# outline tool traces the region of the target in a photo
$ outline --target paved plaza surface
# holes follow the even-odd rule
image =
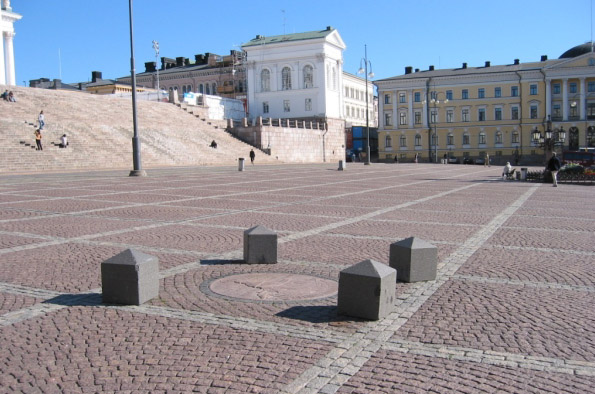
[[[595,187],[501,181],[501,167],[421,164],[348,164],[346,171],[337,171],[337,164],[311,165],[248,166],[243,173],[232,167],[147,169],[148,177],[128,177],[128,171],[0,176],[0,392],[51,393],[65,392],[340,393],[595,393]],[[438,276],[434,282],[396,283],[395,312],[376,322],[337,315],[338,272],[368,258],[388,265],[390,244],[414,236],[438,246]],[[101,302],[100,263],[129,248],[159,257],[160,296],[140,306],[106,305]],[[259,224],[278,233],[278,264],[243,265],[243,231]]]

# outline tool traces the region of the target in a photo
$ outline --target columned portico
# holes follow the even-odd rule
[[[22,18],[22,16],[13,12],[9,0],[2,0],[2,7],[0,11],[1,20],[0,21],[0,31],[1,35],[0,46],[0,53],[2,54],[2,58],[0,62],[0,84],[9,85],[16,85],[13,39],[15,35],[13,24]]]

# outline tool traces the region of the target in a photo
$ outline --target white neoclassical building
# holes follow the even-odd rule
[[[2,61],[0,61],[0,84],[7,85],[16,85],[14,54],[13,39],[15,34],[14,29],[14,23],[22,18],[22,16],[13,12],[10,4],[10,0],[2,0],[2,6],[0,10],[0,14],[1,18],[0,23],[0,30],[2,34],[2,38],[0,41],[0,53],[2,57]]]
[[[329,26],[325,30],[266,37],[259,35],[241,47],[247,53],[247,76],[249,117],[254,118],[260,116],[264,118],[329,118],[340,119],[344,118],[342,89],[343,75],[343,51],[346,47],[337,30]]]

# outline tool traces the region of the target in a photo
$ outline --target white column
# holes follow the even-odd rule
[[[586,82],[585,78],[580,78],[580,100],[579,115],[579,119],[582,120],[586,120]]]
[[[1,84],[5,85],[7,80],[6,77],[6,69],[5,65],[6,59],[5,53],[4,38],[4,32],[0,31],[0,54],[2,55],[2,59],[0,59],[0,84]]]
[[[6,40],[5,45],[6,82],[7,85],[16,85],[15,68],[14,55],[13,42],[13,38],[16,33],[10,32],[4,32],[5,40]]]
[[[545,83],[546,99],[546,119],[548,119],[551,115],[551,79],[546,79]]]
[[[563,121],[567,121],[568,119],[568,79],[563,79],[562,90],[563,88]]]
[[[413,128],[414,126],[413,106],[413,91],[409,89],[407,98],[408,102],[408,120],[409,128]]]

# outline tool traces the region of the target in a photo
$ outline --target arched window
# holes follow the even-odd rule
[[[303,75],[304,87],[305,89],[312,88],[313,86],[313,67],[310,65],[306,65],[303,69]]]
[[[421,136],[420,134],[416,134],[415,137],[415,146],[419,146],[423,145],[421,143]]]
[[[400,138],[400,147],[406,147],[407,145],[407,140],[405,135],[401,135]]]
[[[432,142],[432,146],[437,146],[438,142],[438,138],[437,134],[432,134],[431,140]]]
[[[204,86],[206,86],[206,94],[208,95],[212,94],[210,92],[210,85],[208,83]]]
[[[454,135],[451,133],[450,132],[447,136],[447,145],[454,145]]]
[[[519,143],[519,132],[515,131],[512,134],[512,141],[510,142],[515,143]]]
[[[495,135],[495,144],[502,144],[502,133],[501,131],[497,131]]]
[[[266,92],[270,91],[270,71],[267,69],[263,69],[261,72],[261,91]]]
[[[466,132],[463,136],[463,145],[470,145],[470,135],[467,133]]]
[[[479,135],[479,144],[485,144],[486,142],[486,134],[483,132],[482,131]]]
[[[592,126],[587,129],[587,147],[595,147],[595,128]]]
[[[204,85],[201,83],[199,86],[199,93],[203,94],[204,92]]]
[[[392,148],[392,139],[389,134],[385,138],[385,147],[388,148]]]
[[[292,88],[291,73],[291,69],[288,67],[284,67],[282,70],[281,74],[282,78],[282,90],[291,90]]]
[[[217,91],[217,84],[215,83],[212,84],[212,89],[213,95],[216,95]]]

